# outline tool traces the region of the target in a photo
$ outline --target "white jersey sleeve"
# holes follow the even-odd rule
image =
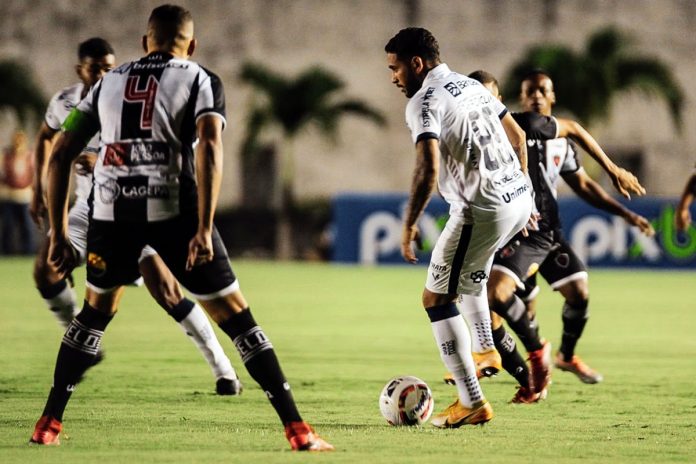
[[[83,83],[79,83],[65,88],[55,94],[50,101],[45,114],[45,122],[48,127],[55,131],[60,130],[62,124],[72,110],[79,102],[83,87]]]
[[[201,116],[213,114],[221,118],[223,123],[223,129],[226,125],[225,110],[225,99],[223,87],[218,76],[211,72],[201,67],[198,76],[198,84],[199,88],[198,95],[195,106],[195,117],[196,123]]]
[[[442,126],[441,111],[438,104],[438,99],[435,93],[435,87],[428,87],[425,91],[411,98],[406,108],[406,122],[411,132],[412,140],[414,144],[421,140],[429,138],[439,139],[441,134]]]

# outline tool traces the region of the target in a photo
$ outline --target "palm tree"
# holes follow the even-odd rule
[[[26,124],[30,119],[34,122],[39,122],[46,108],[46,101],[43,94],[35,82],[32,74],[28,67],[18,62],[11,60],[0,61],[0,109],[13,111],[22,125]]]
[[[513,65],[506,78],[503,93],[507,99],[516,99],[519,93],[519,82],[533,68],[541,68],[553,78],[557,102],[556,107],[570,111],[583,123],[588,125],[606,118],[610,110],[613,99],[620,93],[635,90],[663,99],[669,106],[673,122],[677,130],[681,130],[684,102],[684,93],[667,64],[656,58],[640,55],[631,51],[631,38],[611,26],[596,32],[589,37],[582,52],[577,52],[565,46],[556,44],[534,46],[528,50],[525,56]]]
[[[272,207],[277,213],[276,256],[284,260],[291,257],[291,243],[290,214],[295,205],[294,188],[293,142],[301,132],[311,126],[317,128],[323,136],[335,141],[340,119],[344,116],[353,115],[365,118],[379,125],[385,125],[385,119],[381,113],[364,102],[356,99],[337,99],[336,95],[345,88],[345,84],[334,74],[320,67],[311,67],[293,78],[288,78],[259,64],[249,62],[243,66],[240,76],[242,81],[251,85],[255,91],[251,109],[247,118],[246,134],[242,146],[243,200],[246,205],[254,205],[254,186],[261,187],[255,190],[272,190],[272,198],[260,207]],[[264,143],[262,139],[272,135],[274,129],[280,129],[284,144],[284,155],[277,158],[277,142]],[[271,173],[273,186],[269,189],[262,181],[264,172],[252,172],[254,167]],[[281,167],[276,169],[274,165],[276,158]]]

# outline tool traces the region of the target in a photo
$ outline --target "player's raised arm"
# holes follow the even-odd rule
[[[563,175],[563,178],[576,194],[591,205],[615,215],[622,217],[628,223],[639,228],[644,235],[648,236],[653,236],[655,231],[649,221],[644,217],[637,214],[625,207],[611,196],[596,182],[588,176],[584,169],[580,169],[570,174]]]
[[[90,139],[98,130],[98,124],[87,115],[75,108],[70,114],[62,126],[64,131],[58,138],[48,163],[47,188],[49,222],[51,230],[50,238],[49,261],[56,269],[59,274],[67,273],[76,263],[73,250],[67,238],[67,216],[71,166],[73,161],[82,151]]]
[[[440,156],[438,139],[433,138],[425,138],[416,143],[416,164],[413,174],[411,191],[404,219],[402,234],[401,249],[402,255],[407,262],[414,263],[418,261],[415,255],[412,244],[413,241],[419,242],[420,240],[417,222],[424,210],[433,192],[438,177]]]
[[[677,209],[675,212],[675,225],[679,231],[684,231],[688,228],[692,221],[690,213],[690,207],[696,195],[696,172],[689,179],[686,184],[678,205]]]
[[[215,114],[201,116],[197,123],[197,129],[199,142],[196,147],[195,157],[198,198],[198,229],[196,234],[192,239],[189,245],[189,253],[187,263],[187,269],[212,260],[213,256],[212,235],[214,214],[218,199],[222,176],[223,153],[222,134],[223,120]]]
[[[645,188],[641,185],[636,177],[630,172],[616,165],[606,154],[591,134],[575,121],[561,118],[557,118],[559,133],[559,137],[568,137],[576,142],[589,154],[594,158],[607,173],[610,177],[614,186],[618,192],[626,198],[630,199],[630,194],[644,195],[646,193]]]

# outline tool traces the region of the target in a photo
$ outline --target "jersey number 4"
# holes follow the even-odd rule
[[[140,88],[140,81],[141,76],[136,75],[128,77],[124,97],[125,101],[132,103],[141,103],[140,126],[140,130],[151,130],[154,111],[154,105],[159,83],[155,76],[149,75],[144,89]]]

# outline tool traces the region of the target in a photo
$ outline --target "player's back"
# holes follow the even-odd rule
[[[441,193],[450,206],[451,214],[465,214],[469,212],[483,214],[499,214],[512,200],[526,191],[527,187],[517,158],[508,140],[500,119],[508,110],[478,82],[463,75],[452,71],[442,63],[430,71],[420,90],[411,100],[407,108],[407,119],[413,132],[415,142],[421,137],[438,137],[442,157],[438,185]]]
[[[219,78],[196,63],[157,52],[132,62],[124,64],[108,73],[92,90],[79,109],[89,112],[98,118],[101,132],[100,157],[95,167],[94,218],[104,220],[150,221],[165,220],[196,208],[195,174],[193,160],[193,147],[196,136],[196,122],[201,116],[212,113],[224,119],[224,93]]]

